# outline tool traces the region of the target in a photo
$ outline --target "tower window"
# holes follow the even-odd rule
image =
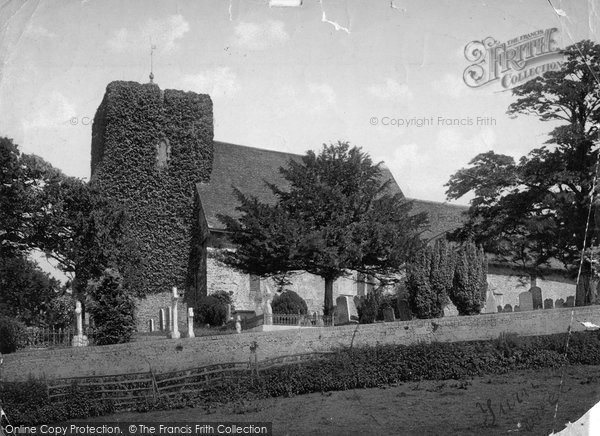
[[[160,169],[166,168],[170,159],[171,149],[170,145],[167,139],[161,139],[157,146],[157,152],[156,156],[157,162],[157,168]]]

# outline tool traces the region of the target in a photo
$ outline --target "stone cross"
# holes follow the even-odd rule
[[[177,288],[173,286],[172,291],[172,308],[171,331],[169,337],[173,339],[177,339],[181,337],[181,335],[178,329],[178,295]]]
[[[80,301],[76,301],[76,308],[75,310],[76,316],[77,336],[82,336],[83,334],[82,321],[82,306]]]
[[[76,322],[77,334],[73,337],[72,344],[73,347],[87,346],[89,343],[87,337],[83,335],[82,316],[82,306],[80,301],[76,301],[76,306],[75,310],[76,318]]]
[[[188,307],[188,337],[190,338],[194,338],[195,336],[193,327],[194,325],[194,311],[192,307]]]
[[[235,327],[238,334],[242,332],[241,320],[241,316],[238,314],[236,317]]]
[[[271,301],[273,297],[271,293],[266,295],[266,300],[263,307],[264,319],[264,325],[272,325],[273,323],[273,314],[272,310]]]

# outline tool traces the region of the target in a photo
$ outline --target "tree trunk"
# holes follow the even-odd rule
[[[588,262],[584,262],[582,266],[579,283],[576,289],[575,306],[583,306],[592,304],[595,299],[595,285],[592,273],[590,264]]]
[[[334,279],[329,278],[325,278],[325,284],[324,307],[324,315],[328,316],[333,314],[333,285]]]

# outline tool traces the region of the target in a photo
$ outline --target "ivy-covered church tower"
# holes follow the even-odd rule
[[[91,183],[96,186],[104,197],[122,204],[129,212],[129,232],[139,245],[142,252],[141,274],[146,278],[143,292],[148,297],[138,305],[138,319],[157,317],[156,308],[168,305],[170,287],[175,286],[183,290],[189,287],[188,265],[198,261],[194,258],[194,195],[196,183],[209,181],[213,158],[213,114],[212,101],[208,95],[172,90],[161,90],[155,83],[141,84],[134,82],[116,81],[108,85],[103,99],[95,115],[92,130]],[[193,301],[195,296],[186,295],[186,301]],[[146,305],[152,314],[143,313]]]

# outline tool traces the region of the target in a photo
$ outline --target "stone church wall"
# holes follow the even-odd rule
[[[492,313],[497,312],[497,305],[504,307],[508,304],[513,308],[519,304],[519,294],[529,290],[532,286],[530,278],[516,275],[514,271],[508,268],[494,268],[488,275],[488,290],[493,293],[493,301],[488,301],[485,310],[486,313]],[[559,299],[566,301],[569,296],[575,297],[575,282],[566,279],[558,273],[550,273],[541,278],[537,278],[536,284],[542,291],[542,300],[551,299],[555,302]]]
[[[270,292],[275,293],[278,287],[272,279],[260,279],[238,272],[209,256],[207,262],[207,272],[208,294],[220,291],[233,291],[233,299],[236,310],[253,311],[257,314],[262,314],[263,296]],[[325,282],[321,277],[308,273],[294,273],[290,278],[291,285],[285,287],[299,294],[306,302],[310,313],[314,312],[322,313],[323,309]],[[357,274],[355,273],[350,276],[338,279],[334,282],[333,291],[334,302],[339,295],[357,295],[358,283],[356,279]]]

